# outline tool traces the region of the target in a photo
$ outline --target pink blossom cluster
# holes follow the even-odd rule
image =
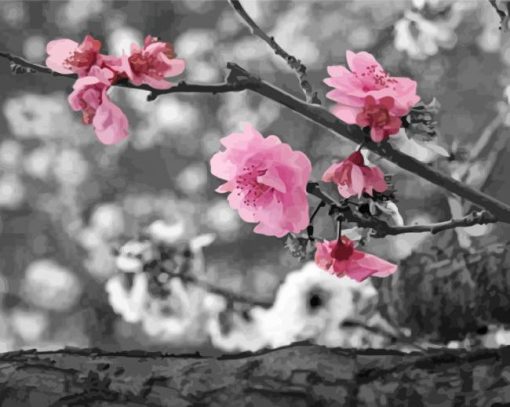
[[[257,224],[253,232],[265,235],[281,237],[289,233],[300,233],[310,225],[310,219],[307,187],[313,165],[304,153],[293,149],[274,135],[265,137],[248,123],[241,132],[235,132],[221,139],[224,150],[213,155],[210,162],[212,175],[226,181],[215,191],[228,194],[228,202],[244,221]],[[88,35],[81,44],[68,39],[58,39],[48,43],[46,65],[54,71],[63,74],[74,74],[78,76],[68,100],[73,110],[82,112],[83,123],[92,125],[100,141],[105,144],[114,144],[126,138],[128,133],[128,121],[122,110],[108,99],[107,91],[120,81],[128,81],[136,86],[147,85],[155,89],[168,89],[174,85],[165,79],[181,74],[185,68],[185,60],[177,59],[171,45],[148,35],[142,47],[132,43],[129,55],[113,56],[100,53],[101,42]],[[416,93],[417,83],[407,78],[389,76],[370,53],[346,51],[349,69],[342,66],[329,66],[326,84],[334,88],[326,97],[336,102],[331,112],[345,122],[369,129],[373,142],[382,142],[399,131],[403,118],[420,99]],[[320,267],[338,276],[347,276],[360,282],[370,276],[384,277],[396,272],[396,266],[372,255],[356,250],[352,241],[339,233],[337,240],[317,243],[315,261]],[[333,164],[323,173],[322,181],[336,184],[339,195],[344,198],[369,196],[386,191],[388,187],[383,172],[377,166],[369,165],[360,151],[355,151],[344,160]]]
[[[390,76],[375,59],[372,55],[366,52],[355,53],[347,50],[346,56],[349,69],[343,66],[329,66],[327,70],[330,76],[323,81],[328,85],[334,88],[326,96],[337,103],[331,110],[333,114],[343,121],[349,124],[356,124],[361,127],[370,129],[370,134],[373,141],[378,142],[386,140],[389,136],[397,134],[401,126],[401,118],[407,115],[420,99],[417,93],[417,83],[409,78]]]
[[[252,125],[247,125],[241,133],[230,134],[220,141],[226,150],[216,153],[211,160],[211,173],[226,181],[216,191],[229,193],[228,200],[231,207],[239,212],[240,217],[247,222],[259,223],[253,230],[258,233],[280,237],[288,233],[302,232],[309,224],[309,210],[306,189],[311,170],[310,160],[301,152],[296,152],[274,135],[264,138]],[[381,142],[400,131],[403,117],[407,115],[420,99],[416,94],[417,82],[407,78],[389,76],[370,53],[346,51],[349,69],[342,66],[328,66],[329,77],[324,82],[335,89],[326,95],[336,103],[331,112],[345,122],[369,129],[372,141]],[[361,282],[370,276],[385,277],[397,271],[397,266],[375,256],[355,249],[354,242],[341,234],[337,240],[325,241],[316,244],[315,261],[319,267],[339,277],[346,276]],[[344,160],[333,164],[322,174],[322,181],[336,184],[339,195],[346,199],[355,196],[359,198],[364,194],[372,197],[374,192],[383,193],[388,189],[384,174],[379,167],[368,164],[361,151],[355,151]]]
[[[375,256],[355,249],[352,241],[343,235],[337,241],[326,241],[316,244],[315,262],[321,268],[339,277],[346,276],[360,282],[371,276],[378,277],[386,277],[392,274],[397,270],[397,266]]]
[[[364,193],[372,195],[374,190],[378,192],[383,192],[387,190],[388,186],[384,178],[383,172],[376,166],[370,167],[365,164],[365,160],[363,156],[359,151],[355,151],[346,159],[338,163],[332,164],[324,173],[322,179],[325,182],[331,182],[336,184],[339,193],[342,197],[347,198],[356,195],[359,197]]]
[[[82,112],[83,123],[92,125],[99,140],[106,145],[118,143],[128,136],[128,121],[126,115],[108,97],[107,92],[110,87],[122,80],[126,80],[135,85],[147,84],[155,89],[167,89],[175,85],[164,78],[180,75],[185,70],[185,61],[176,57],[172,47],[169,43],[163,42],[152,36],[146,36],[143,48],[133,43],[129,54],[118,57],[100,53],[102,43],[88,34],[81,44],[69,39],[59,39],[51,41],[47,44],[47,54],[46,65],[55,72],[63,74],[76,74],[78,78],[73,86],[73,91],[69,96],[68,101],[73,110]]]

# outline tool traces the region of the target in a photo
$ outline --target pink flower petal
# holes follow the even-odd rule
[[[228,192],[232,192],[235,186],[234,182],[230,181],[227,182],[221,185],[217,188],[216,187],[215,192],[222,193]]]
[[[386,138],[383,130],[384,129],[372,127],[370,132],[371,138],[374,142],[378,143],[383,141]]]
[[[377,167],[376,166],[367,169],[369,170],[367,176],[366,174],[367,183],[371,184],[372,188],[379,192],[383,192],[387,190],[388,186],[384,178],[384,173]]]
[[[362,194],[365,184],[365,179],[362,171],[360,167],[355,165],[353,165],[351,171],[351,188],[354,193],[360,196]]]
[[[363,258],[357,261],[357,265],[361,268],[363,268],[371,270],[371,275],[378,277],[386,277],[392,274],[398,270],[398,266],[394,264],[380,258],[376,256],[366,253],[365,252]]]
[[[362,51],[362,52],[355,53],[349,50],[346,53],[348,66],[352,72],[363,73],[365,72],[367,67],[375,65],[376,69],[382,70],[382,67],[370,53]]]
[[[172,77],[177,76],[183,73],[185,69],[186,65],[185,61],[182,59],[169,59],[166,55],[162,54],[161,53],[161,57],[169,67],[165,72],[165,77]]]
[[[257,177],[257,182],[268,186],[273,188],[278,191],[285,193],[287,190],[286,186],[284,182],[280,177],[278,171],[274,168],[269,168],[265,174]]]
[[[162,90],[169,89],[174,86],[174,84],[164,79],[158,78],[153,77],[149,75],[141,75],[142,80],[140,84],[144,83],[150,86],[155,89],[160,89]]]
[[[357,107],[364,107],[364,97],[357,96],[352,94],[352,92],[348,93],[342,91],[338,89],[334,89],[326,94],[327,98],[338,103],[343,104],[350,106]]]
[[[342,78],[345,77],[350,78],[354,76],[346,67],[339,65],[335,66],[328,66],[327,69],[328,74],[332,77],[338,77]]]
[[[331,112],[338,118],[344,122],[348,124],[355,124],[357,116],[362,110],[361,108],[350,106],[340,105],[336,105],[331,108]]]
[[[120,142],[128,136],[128,122],[127,118],[120,108],[113,103],[105,96],[103,99],[103,103],[99,106],[94,117],[93,123],[98,139],[104,144],[108,145]]]
[[[210,161],[211,173],[215,176],[224,180],[229,180],[234,177],[237,170],[237,166],[230,161],[227,152],[218,152],[212,156]]]
[[[68,74],[73,72],[69,67],[65,65],[65,60],[71,56],[75,52],[78,47],[78,43],[69,39],[58,39],[49,42],[46,47],[46,51],[49,56],[46,60],[46,65],[52,70],[56,72],[64,74]]]
[[[333,182],[334,180],[335,174],[338,169],[341,168],[342,164],[340,163],[335,163],[328,167],[322,176],[322,181],[327,182]]]

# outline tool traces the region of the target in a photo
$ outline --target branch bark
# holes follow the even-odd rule
[[[358,350],[335,349],[301,343],[282,348],[254,353],[217,357],[203,357],[198,354],[179,356],[138,351],[106,352],[95,349],[71,349],[44,352],[28,351],[13,352],[0,355],[0,404],[4,406],[150,406],[246,406],[250,405],[285,406],[380,406],[384,405],[445,406],[495,406],[510,403],[510,380],[506,373],[510,367],[510,347],[505,347],[497,350],[463,351],[450,350],[432,351],[425,355],[418,353],[407,354],[382,350]]]

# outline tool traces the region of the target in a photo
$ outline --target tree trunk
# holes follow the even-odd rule
[[[17,406],[209,406],[392,406],[499,406],[510,405],[510,347],[493,350],[464,351],[452,350],[432,351],[426,355],[418,353],[407,354],[382,350],[364,350],[330,349],[305,343],[298,343],[290,346],[269,351],[211,358],[198,355],[173,355],[135,351],[113,353],[96,350],[69,349],[51,352],[19,351],[0,355],[0,405],[4,407]]]

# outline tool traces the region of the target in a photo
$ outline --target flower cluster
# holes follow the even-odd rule
[[[229,193],[228,202],[244,221],[258,224],[253,231],[260,234],[281,237],[289,233],[298,233],[310,226],[309,207],[307,197],[307,186],[312,167],[309,159],[301,152],[294,151],[276,136],[263,137],[252,125],[246,125],[241,133],[233,133],[220,140],[226,150],[215,153],[210,162],[212,174],[226,182],[215,190],[221,193]],[[326,84],[335,88],[326,95],[337,103],[332,109],[332,113],[345,122],[369,129],[372,142],[381,142],[398,133],[402,126],[402,120],[419,101],[416,82],[408,78],[390,76],[370,53],[346,51],[349,69],[342,66],[328,66],[330,77],[324,80]],[[338,239],[317,244],[315,262],[323,269],[339,277],[346,276],[361,282],[369,276],[383,277],[394,273],[398,267],[377,257],[354,249],[351,241],[339,233]],[[343,161],[332,164],[323,174],[322,181],[336,184],[340,197],[345,199],[353,197],[374,197],[374,193],[383,193],[389,189],[384,174],[379,167],[370,165],[360,150],[354,152]],[[400,216],[398,225],[403,223]]]
[[[312,169],[311,161],[303,152],[295,151],[275,135],[265,137],[250,124],[246,124],[242,132],[230,134],[220,140],[225,149],[214,154],[210,161],[212,175],[226,181],[215,191],[228,194],[228,203],[245,222],[256,223],[255,233],[278,237],[301,232],[311,225],[314,215],[310,218],[307,188]],[[107,93],[111,86],[123,81],[129,82],[135,86],[147,85],[154,89],[168,89],[174,85],[165,78],[181,74],[185,68],[185,60],[177,59],[172,46],[151,36],[147,36],[142,47],[132,43],[129,55],[115,56],[101,54],[101,42],[87,34],[81,45],[69,39],[58,39],[48,43],[46,65],[59,74],[74,74],[78,76],[68,100],[73,110],[82,112],[83,123],[92,125],[100,141],[105,144],[114,144],[126,138],[128,133],[128,121],[121,109],[109,100]],[[381,142],[398,133],[402,125],[402,120],[419,101],[416,82],[408,78],[390,76],[370,53],[346,51],[348,68],[341,66],[328,66],[329,77],[323,81],[334,89],[326,95],[337,104],[331,109],[334,115],[349,124],[355,124],[369,131],[372,142]],[[348,276],[359,282],[370,276],[386,276],[395,272],[396,266],[374,256],[355,250],[352,242],[339,231],[337,240],[318,244],[315,260],[320,267],[338,276]],[[376,166],[369,165],[359,149],[343,161],[330,166],[322,176],[322,181],[336,184],[339,194],[345,199],[355,196],[375,199],[374,193],[384,193],[388,188],[383,172]]]
[[[185,69],[185,61],[177,58],[170,43],[163,42],[152,36],[146,37],[142,48],[133,43],[130,54],[117,57],[100,53],[101,49],[101,42],[88,34],[81,44],[69,39],[59,39],[48,42],[46,50],[49,56],[46,60],[46,65],[52,70],[61,74],[76,74],[78,78],[73,86],[73,91],[69,96],[69,103],[73,110],[82,112],[83,123],[92,125],[99,140],[106,145],[118,143],[128,136],[128,121],[126,115],[108,97],[107,92],[110,87],[122,80],[126,80],[137,86],[144,84],[148,85],[155,89],[168,89],[174,85],[164,78],[180,75]]]
[[[345,161],[331,165],[324,173],[322,179],[325,182],[332,182],[336,184],[340,195],[345,198],[348,198],[355,195],[361,196],[362,192],[372,196],[374,190],[378,192],[383,192],[387,190],[388,186],[384,178],[383,172],[376,166],[370,167],[365,164],[365,160],[362,154],[358,150],[349,156]]]
[[[317,249],[315,257],[316,264],[321,268],[339,277],[346,276],[360,282],[371,276],[380,277],[385,277],[391,275],[397,270],[397,266],[370,254],[355,249],[353,241],[342,235],[337,241],[326,241],[322,243],[317,243]]]
[[[401,126],[401,118],[407,115],[415,104],[421,99],[416,95],[417,83],[409,78],[390,76],[375,59],[372,55],[366,52],[355,53],[347,50],[347,62],[349,69],[343,66],[328,66],[328,72],[330,76],[323,81],[328,85],[334,88],[326,96],[337,103],[332,109],[332,113],[346,123],[370,128],[370,134],[373,141],[378,142],[384,141],[390,136],[398,133]]]

